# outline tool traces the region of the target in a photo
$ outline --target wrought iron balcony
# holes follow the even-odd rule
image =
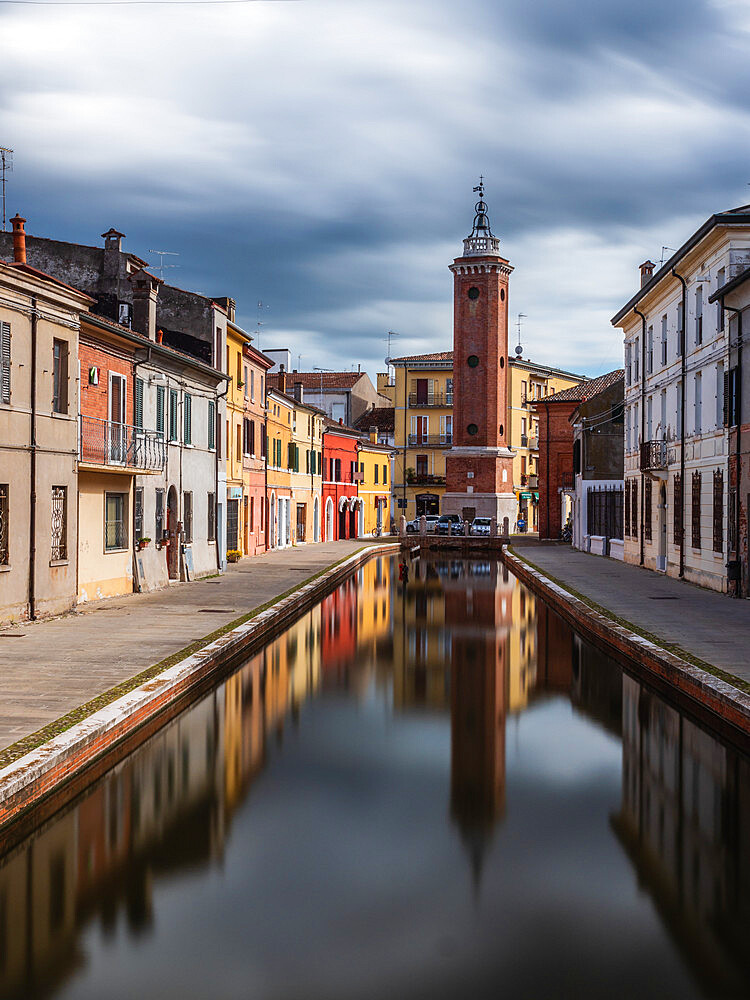
[[[408,398],[408,406],[414,408],[445,407],[451,407],[453,404],[453,394],[440,392],[423,395],[415,392],[411,392]]]
[[[157,432],[144,430],[133,426],[88,416],[80,415],[79,447],[79,461],[84,464],[156,472],[163,470],[166,462],[166,444],[162,436]]]
[[[410,447],[439,447],[450,446],[452,443],[452,433],[450,434],[433,435],[417,434],[409,434],[407,441]]]
[[[417,472],[411,474],[407,472],[406,481],[408,485],[445,485],[446,481],[445,475],[430,474]]]
[[[645,472],[663,470],[667,469],[667,445],[666,441],[654,440],[643,442],[640,447],[640,471]]]
[[[524,448],[528,447],[528,436],[522,433],[521,438],[521,447],[525,447]]]

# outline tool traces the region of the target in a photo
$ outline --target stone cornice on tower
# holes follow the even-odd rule
[[[461,274],[466,275],[470,274],[499,273],[510,275],[514,269],[506,259],[495,259],[483,260],[479,262],[473,261],[468,261],[466,257],[458,257],[453,263],[449,265],[449,269],[455,274]]]

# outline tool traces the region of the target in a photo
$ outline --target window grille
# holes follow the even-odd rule
[[[644,536],[647,541],[652,541],[652,482],[650,478],[647,478],[644,485],[644,509],[643,524]]]
[[[591,489],[586,493],[587,511],[587,524],[589,533],[619,539],[623,537],[623,489],[614,487],[604,487],[606,488]],[[629,491],[625,489],[626,499]]]
[[[673,495],[673,541],[675,545],[680,545],[683,533],[683,502],[681,477],[679,474],[674,476]]]
[[[730,487],[729,491],[728,530],[728,548],[730,552],[736,552],[737,545],[736,530],[737,491],[736,487]]]
[[[193,540],[193,495],[191,491],[185,491],[183,494],[183,521],[184,541],[191,544]]]
[[[625,535],[629,537],[630,535],[630,513],[631,501],[630,480],[627,480],[625,484],[625,491],[624,502],[625,512],[624,516],[625,526]]]
[[[9,561],[9,484],[0,484],[0,565],[7,565]]]
[[[112,551],[127,548],[126,500],[125,494],[119,493],[105,493],[105,551]]]
[[[155,540],[160,543],[163,539],[164,525],[164,501],[165,491],[162,489],[156,489],[155,494]]]
[[[723,523],[724,487],[724,478],[722,470],[715,470],[713,476],[713,552],[723,552],[723,533],[724,527]]]
[[[51,560],[56,561],[67,559],[67,546],[66,542],[67,530],[67,488],[63,486],[52,486],[51,528]]]
[[[143,523],[143,500],[144,494],[143,487],[136,487],[134,495],[134,525],[135,539],[139,540],[144,536]]]
[[[632,495],[631,500],[631,533],[632,537],[637,538],[638,534],[638,487],[636,481],[632,479],[631,484]]]
[[[10,324],[3,321],[0,325],[0,402],[9,404],[11,400],[11,329]]]
[[[216,514],[215,493],[209,492],[207,496],[207,537],[208,541],[215,541],[216,535]]]
[[[692,538],[692,547],[696,549],[701,549],[701,526],[700,522],[701,506],[701,473],[695,472],[692,476],[692,489],[691,516]]]
[[[207,431],[208,447],[211,451],[215,448],[216,430],[216,403],[212,400],[208,400],[208,424]]]

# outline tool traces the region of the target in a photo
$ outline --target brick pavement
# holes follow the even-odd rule
[[[270,601],[368,544],[366,540],[332,542],[271,552],[235,563],[224,576],[171,586],[158,592],[113,598],[83,606],[60,618],[0,629],[0,749],[45,726],[112,687],[250,611]]]
[[[512,544],[514,551],[545,573],[640,629],[653,634],[666,644],[673,644],[714,666],[750,682],[750,601],[731,598],[677,579],[635,566],[577,551],[566,545],[525,542],[516,536]]]

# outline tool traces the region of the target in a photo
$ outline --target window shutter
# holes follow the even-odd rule
[[[142,379],[136,377],[135,382],[135,391],[134,422],[136,429],[143,430],[143,398],[144,384]]]
[[[215,445],[215,402],[212,400],[208,400],[208,426],[207,430],[208,444],[209,449],[214,449]]]
[[[184,395],[184,444],[192,444],[192,438],[191,434],[192,428],[192,397],[186,393]]]
[[[723,377],[724,383],[723,408],[723,422],[724,426],[729,426],[730,388],[730,370],[726,370]]]
[[[10,366],[11,360],[11,329],[10,324],[6,322],[0,323],[0,401],[9,404],[11,391]]]
[[[156,407],[156,431],[162,438],[164,437],[165,423],[165,389],[161,386],[157,386]]]

